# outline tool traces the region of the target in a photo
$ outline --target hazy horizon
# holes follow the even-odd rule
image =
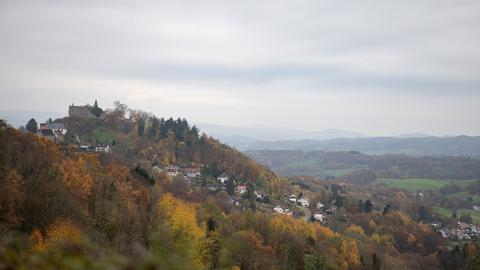
[[[474,134],[428,134],[420,131],[408,133],[388,134],[383,134],[361,133],[354,130],[327,128],[319,130],[308,130],[282,127],[278,126],[247,126],[200,122],[191,122],[191,125],[195,125],[200,128],[200,131],[209,133],[222,139],[238,137],[243,137],[253,139],[271,141],[291,140],[318,139],[313,136],[308,136],[309,134],[322,133],[326,134],[319,134],[320,140],[324,139],[337,138],[390,137],[404,138],[423,137],[444,137],[463,136],[463,135],[475,137],[480,135]],[[35,119],[39,122],[43,122],[50,118],[54,119],[68,116],[68,112],[42,111],[14,110],[0,110],[0,117],[6,120],[12,125],[16,127],[25,126],[26,122],[31,118]],[[283,137],[274,133],[286,131],[290,132]],[[183,116],[173,116],[175,119]],[[293,133],[298,131],[298,135]],[[160,118],[165,116],[158,115]],[[341,134],[336,137],[335,134]]]
[[[335,129],[357,132],[371,136],[390,136],[408,133],[424,133],[434,135],[480,135],[480,121],[480,22],[478,1],[409,1],[394,2],[264,1],[225,2],[221,1],[134,1],[5,1],[0,1],[0,60],[0,111],[14,110],[66,112],[70,104],[92,103],[96,98],[101,107],[111,107],[115,100],[164,117],[184,117],[194,123],[208,123],[238,127],[258,127],[316,131]]]

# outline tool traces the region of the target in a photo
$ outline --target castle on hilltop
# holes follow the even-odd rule
[[[73,103],[69,108],[68,114],[70,118],[82,118],[101,119],[105,119],[106,114],[105,113],[102,109],[98,107],[97,102],[96,100],[94,106],[89,105],[89,104],[82,106],[75,106]]]

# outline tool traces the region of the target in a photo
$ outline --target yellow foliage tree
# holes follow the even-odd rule
[[[141,194],[141,190],[134,188],[132,181],[132,177],[128,168],[124,166],[118,165],[111,165],[107,167],[107,173],[110,178],[113,182],[115,187],[123,200],[127,203],[127,209],[131,215],[136,209],[137,203],[137,199]]]
[[[81,239],[82,235],[82,231],[79,226],[72,221],[68,219],[57,219],[50,225],[48,227],[46,231],[45,243],[48,245],[59,243],[67,242],[74,243],[79,243]]]
[[[169,222],[171,230],[174,236],[178,239],[196,239],[204,237],[205,233],[200,227],[197,222],[196,215],[195,206],[184,201],[180,199],[175,198],[169,192],[161,198],[157,204],[156,208],[157,212],[157,217],[163,217]]]
[[[361,261],[360,260],[360,256],[357,245],[356,241],[352,239],[346,239],[341,242],[339,249],[340,256],[342,257],[341,261],[343,261],[347,263],[347,268],[344,269],[359,269]],[[342,268],[346,267],[344,266],[346,265],[342,264]]]
[[[19,206],[23,200],[24,194],[22,190],[22,179],[21,175],[17,173],[16,169],[12,169],[3,179],[0,179],[0,219],[9,224],[14,225],[18,225],[20,222],[20,218],[17,214],[17,210]]]
[[[53,223],[48,226],[44,236],[39,229],[35,228],[30,235],[29,239],[32,244],[32,248],[37,251],[43,251],[51,247],[55,247],[57,245],[67,243],[73,243],[78,244],[81,240],[83,232],[78,225],[68,219],[56,219]]]
[[[365,235],[365,233],[363,229],[361,229],[363,228],[357,225],[353,224],[349,226],[346,231],[348,232],[352,232],[360,235]]]
[[[67,187],[75,198],[79,200],[82,206],[82,209],[87,215],[88,211],[88,203],[91,193],[92,186],[93,184],[93,180],[89,173],[87,169],[85,160],[81,156],[77,160],[67,159],[62,162],[59,167],[62,172],[64,176],[63,179]]]

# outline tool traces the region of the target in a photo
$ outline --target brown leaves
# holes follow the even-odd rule
[[[63,180],[65,184],[74,197],[81,203],[83,211],[87,214],[88,205],[88,201],[90,197],[92,190],[93,180],[87,169],[85,161],[82,157],[79,157],[78,160],[67,159],[62,162],[59,167],[63,174]]]
[[[17,211],[24,198],[24,193],[22,188],[22,184],[23,180],[21,175],[13,168],[5,177],[0,179],[0,220],[1,220],[12,225],[18,225],[20,222],[20,218],[17,213]]]

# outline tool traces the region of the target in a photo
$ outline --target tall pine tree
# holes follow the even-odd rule
[[[37,134],[38,126],[36,120],[32,118],[33,119],[30,119],[26,125],[26,130],[27,130],[35,134],[36,132]]]

